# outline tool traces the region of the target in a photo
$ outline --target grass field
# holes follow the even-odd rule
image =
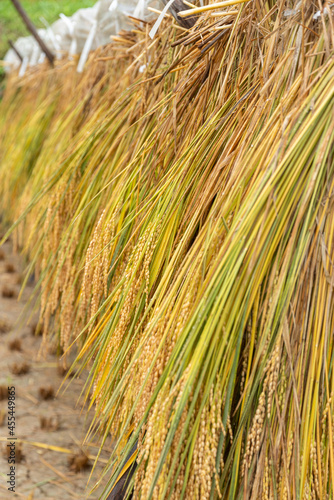
[[[40,17],[45,18],[48,23],[54,22],[62,12],[66,15],[71,15],[80,8],[85,8],[94,5],[95,0],[24,0],[20,1],[37,28],[44,27]],[[29,34],[24,25],[21,19],[17,13],[10,0],[0,0],[0,59],[3,58],[8,49],[8,39],[16,40],[20,36],[24,36]]]

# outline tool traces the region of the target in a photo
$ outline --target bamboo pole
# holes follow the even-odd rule
[[[226,17],[232,15],[237,15],[239,11],[237,10],[230,10],[232,11],[218,12],[212,12],[211,15],[213,17]]]
[[[39,35],[35,27],[22,6],[19,0],[11,0],[14,6],[21,17],[27,28],[36,40],[39,45],[41,49],[45,54],[51,65],[53,66],[55,57],[53,53],[49,49]]]
[[[8,43],[10,46],[14,51],[20,60],[22,64],[23,61],[23,57],[22,56],[12,41],[12,39],[11,41],[9,38]]]

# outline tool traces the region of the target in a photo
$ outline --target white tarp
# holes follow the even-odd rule
[[[158,0],[100,0],[93,7],[79,10],[70,17],[60,14],[60,18],[51,25],[37,31],[46,44],[58,58],[65,57],[70,57],[77,53],[81,55],[78,66],[78,71],[82,71],[90,50],[94,50],[99,46],[110,43],[110,36],[117,34],[121,29],[131,29],[132,25],[128,17],[130,15],[143,20],[152,20],[158,16],[147,10],[149,6],[161,9],[162,3]],[[19,38],[14,44],[24,59],[23,64],[12,48],[8,51],[4,59],[8,63],[5,67],[6,72],[19,68],[22,75],[28,65],[36,65],[44,60],[45,56],[32,36]]]

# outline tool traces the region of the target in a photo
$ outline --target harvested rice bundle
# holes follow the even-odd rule
[[[72,67],[59,68],[52,95],[31,75],[27,90],[7,95],[3,106],[16,117],[9,128],[2,124],[1,142],[8,145],[16,132],[20,135],[13,155],[2,148],[0,175],[7,182],[8,194],[2,208],[10,218],[10,200],[17,195],[22,214],[14,227],[39,276],[45,347],[49,326],[54,322],[65,350],[76,340],[79,348],[76,368],[90,367],[86,388],[96,406],[96,417],[88,435],[100,431],[104,439],[111,431],[117,442],[106,473],[112,473],[104,499],[117,481],[136,462],[136,469],[127,491],[135,498],[323,498],[333,492],[333,348],[334,176],[334,69],[332,17],[314,20],[315,6],[253,1],[237,8],[238,13],[215,17],[205,13],[189,33],[178,34],[167,19],[152,42],[148,37],[149,25],[119,35],[115,44],[92,56],[89,68],[76,88],[69,83]],[[31,162],[26,161],[24,136],[32,137],[37,126],[41,141]],[[32,112],[25,95],[40,95],[41,104],[30,123],[22,121],[23,111]],[[49,96],[58,99],[71,87],[59,109]],[[19,184],[17,173],[26,176],[26,186]],[[138,453],[130,453],[138,442]]]

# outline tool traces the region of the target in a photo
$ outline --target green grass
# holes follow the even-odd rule
[[[22,5],[37,28],[45,27],[39,18],[44,17],[49,23],[53,23],[58,17],[60,12],[70,16],[80,8],[86,8],[94,5],[95,0],[21,0]],[[10,0],[0,0],[0,59],[3,58],[8,49],[8,38],[14,41],[19,37],[29,35],[22,20],[13,6]]]

